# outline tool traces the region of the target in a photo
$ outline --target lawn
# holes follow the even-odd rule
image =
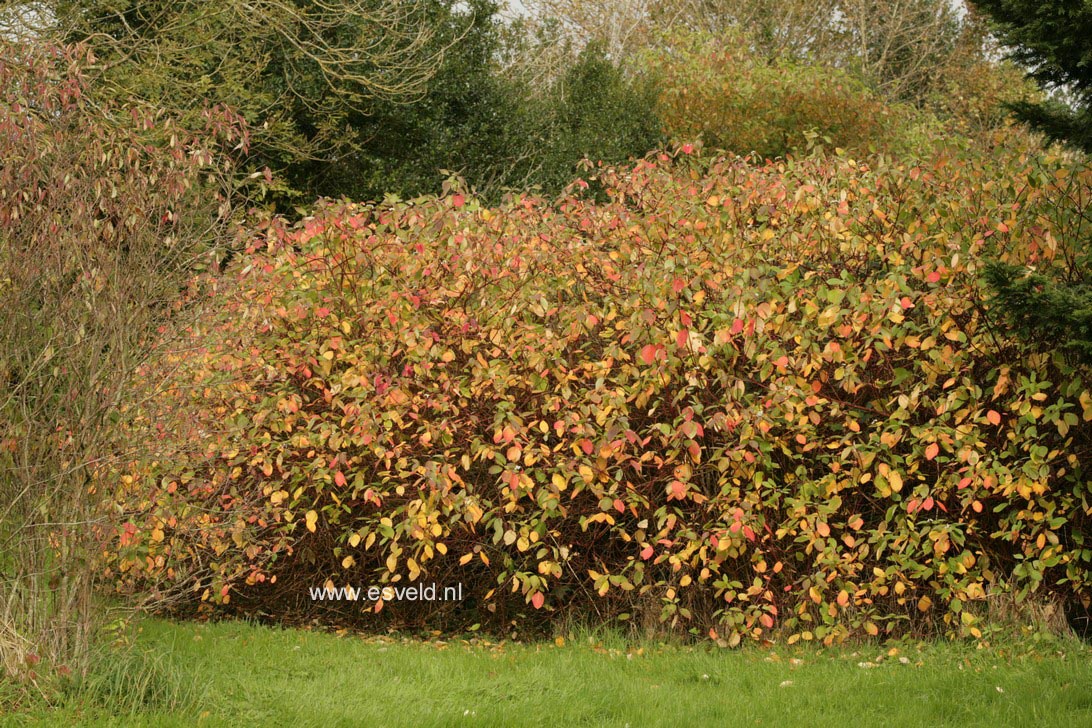
[[[490,726],[552,726],[879,725],[924,726],[947,725],[1092,725],[1092,649],[1077,642],[1037,638],[986,649],[964,644],[905,643],[844,648],[785,647],[726,650],[713,647],[626,643],[620,639],[577,636],[544,643],[497,643],[482,639],[438,640],[364,637],[230,622],[206,624],[144,621],[130,654],[116,657],[63,707],[7,715],[4,725]]]

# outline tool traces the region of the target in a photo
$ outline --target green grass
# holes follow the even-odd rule
[[[130,653],[113,656],[59,708],[6,716],[3,725],[441,726],[611,726],[816,725],[987,726],[1092,725],[1092,649],[1075,642],[1036,638],[987,649],[938,643],[822,649],[816,647],[726,650],[702,646],[628,645],[620,639],[570,638],[565,645],[386,639],[272,628],[242,623],[195,624],[145,621]]]

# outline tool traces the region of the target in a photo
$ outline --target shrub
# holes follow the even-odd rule
[[[110,458],[118,407],[128,395],[125,385],[156,344],[158,329],[177,315],[182,290],[198,268],[212,266],[227,237],[232,152],[245,151],[247,135],[238,117],[221,109],[206,109],[198,127],[188,128],[173,117],[137,106],[104,102],[84,75],[95,62],[86,49],[29,42],[0,42],[0,293],[0,591],[0,669],[43,689],[57,675],[83,667],[97,614],[91,591],[97,579],[89,565],[101,549],[91,525],[101,523],[101,492],[92,487],[94,472]]]
[[[755,56],[740,36],[729,35],[715,40],[701,35],[675,35],[663,48],[650,52],[643,61],[649,73],[656,73],[662,86],[658,109],[669,137],[682,143],[702,139],[707,147],[771,159],[806,147],[808,132],[827,138],[832,145],[858,152],[875,150],[918,153],[928,140],[916,131],[923,118],[901,105],[887,103],[846,71],[813,63],[786,59],[771,61]]]
[[[1092,399],[1083,373],[996,330],[981,303],[980,267],[985,254],[1048,265],[1059,249],[1046,212],[1057,204],[1059,162],[1011,155],[943,156],[917,166],[820,154],[760,166],[741,159],[696,159],[686,147],[598,177],[608,201],[596,203],[578,186],[554,204],[524,196],[490,209],[456,191],[439,199],[383,207],[325,206],[292,231],[272,224],[258,235],[247,260],[215,295],[221,312],[191,331],[194,348],[145,373],[175,372],[168,395],[132,411],[133,438],[154,433],[159,452],[119,474],[118,505],[126,519],[106,557],[109,573],[123,589],[155,589],[185,600],[264,614],[319,609],[306,598],[308,586],[461,582],[472,599],[461,617],[502,627],[550,616],[659,620],[728,641],[785,634],[791,642],[928,630],[979,636],[991,593],[1085,595],[1089,585],[1089,490],[1086,482]],[[340,618],[427,618],[411,605],[353,604]]]

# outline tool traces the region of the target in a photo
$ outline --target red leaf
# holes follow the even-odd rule
[[[676,345],[680,348],[685,348],[688,342],[689,332],[684,328],[679,331],[676,337]]]
[[[455,194],[452,198],[452,204],[455,208],[459,208],[463,206],[465,202],[465,197],[461,194]]]
[[[341,487],[345,486],[347,481],[344,475],[341,471],[337,471],[334,476],[334,480],[337,485]]]
[[[650,365],[655,361],[657,347],[650,344],[642,348],[640,355],[645,364]]]
[[[742,319],[736,318],[733,322],[730,332],[734,335],[740,333],[744,327],[744,323]]]
[[[531,598],[531,602],[535,609],[539,609],[543,606],[545,599],[543,593],[537,591]]]
[[[672,289],[674,293],[678,293],[683,290],[686,286],[686,282],[681,278],[675,277],[672,283]]]
[[[647,560],[653,557],[654,551],[653,547],[650,544],[641,551],[640,555],[643,560]]]
[[[743,528],[743,533],[745,537],[749,540],[753,542],[756,540],[756,535],[753,529],[749,526],[744,525]]]

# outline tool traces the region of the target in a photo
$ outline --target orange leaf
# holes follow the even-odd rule
[[[926,447],[925,453],[926,459],[931,461],[938,455],[939,451],[939,445],[936,443],[932,443]]]
[[[540,609],[544,604],[545,599],[543,593],[537,591],[531,598],[531,602],[535,609]]]
[[[1001,415],[996,411],[991,409],[986,413],[986,417],[989,422],[995,426],[1000,425],[1001,421]]]
[[[670,485],[671,496],[677,499],[681,499],[685,498],[687,488],[686,484],[677,480],[673,480]]]

